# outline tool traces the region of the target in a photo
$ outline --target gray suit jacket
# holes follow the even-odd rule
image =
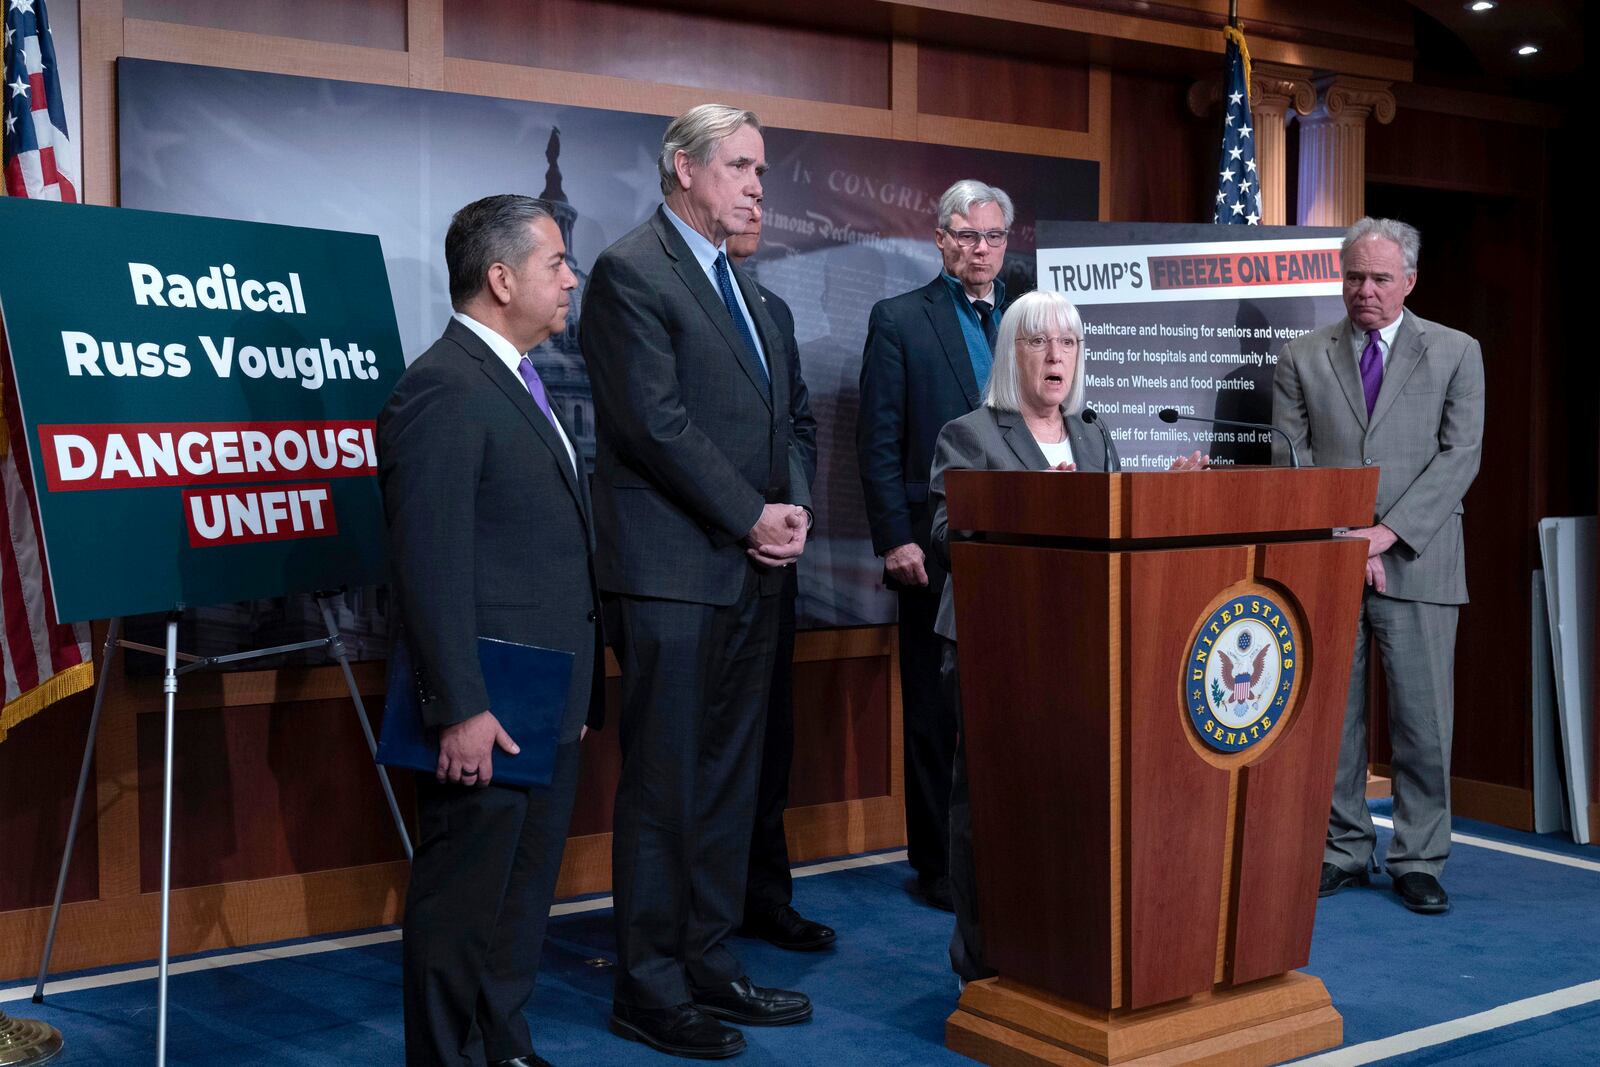
[[[1400,539],[1383,557],[1388,597],[1453,605],[1467,602],[1462,529],[1462,499],[1480,468],[1485,397],[1483,364],[1479,342],[1465,334],[1406,312],[1393,343],[1372,415],[1368,417],[1351,338],[1355,329],[1347,319],[1290,341],[1281,352],[1274,377],[1273,422],[1293,439],[1303,463],[1329,467],[1375,465],[1381,470],[1374,521],[1387,525]],[[1274,439],[1274,462],[1286,463],[1287,447]]]
[[[793,430],[805,402],[791,386],[790,350],[752,281],[736,266],[732,272],[756,325],[768,361],[771,383],[746,347],[716,289],[661,210],[599,255],[584,295],[580,336],[596,409],[598,433],[594,493],[598,537],[596,561],[601,589],[625,595],[724,605],[737,600],[750,566],[742,541],[768,502],[811,506],[805,460]],[[761,571],[762,592],[778,592],[784,577],[781,569]]]
[[[934,507],[930,545],[935,556],[947,570],[950,564],[949,541],[971,538],[970,531],[949,530],[944,482],[948,469],[991,470],[1046,470],[1049,465],[1020,413],[997,411],[983,406],[946,424],[936,440],[929,495]],[[1107,443],[1074,414],[1064,417],[1077,471],[1105,471]],[[952,580],[945,583],[934,628],[936,633],[951,640],[957,640]],[[1116,455],[1114,444],[1110,446],[1112,456]]]
[[[424,722],[438,728],[491,709],[479,666],[476,637],[485,636],[573,652],[575,663],[560,740],[576,741],[585,720],[597,727],[603,714],[602,643],[591,555],[593,544],[586,479],[578,476],[560,439],[523,384],[470,329],[452,319],[444,333],[400,378],[378,422],[379,476],[388,525],[393,578],[418,669]]]

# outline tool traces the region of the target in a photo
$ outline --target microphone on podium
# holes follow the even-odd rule
[[[1219,426],[1224,426],[1276,433],[1283,438],[1288,447],[1291,467],[1297,469],[1301,466],[1293,441],[1284,431],[1274,425],[1223,419],[1209,418],[1201,416],[1183,415],[1172,408],[1164,408],[1157,413],[1162,422],[1170,424],[1180,420],[1198,422]]]
[[[1092,408],[1085,406],[1080,413],[1080,417],[1084,423],[1097,427],[1102,437],[1105,451],[1105,460],[1104,467],[1107,472],[1115,473],[1121,471],[1121,461],[1112,444],[1108,428],[1102,417]]]

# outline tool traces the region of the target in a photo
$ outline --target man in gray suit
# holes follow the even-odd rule
[[[1366,679],[1369,650],[1375,643],[1381,655],[1387,683],[1394,783],[1394,833],[1385,862],[1404,906],[1421,913],[1444,913],[1450,904],[1438,877],[1449,854],[1454,645],[1459,606],[1467,601],[1462,530],[1462,500],[1480,465],[1485,394],[1481,347],[1472,337],[1407,312],[1403,304],[1416,282],[1420,238],[1415,228],[1395,220],[1363,218],[1348,230],[1341,249],[1347,319],[1289,342],[1280,356],[1274,379],[1274,422],[1294,441],[1305,462],[1326,466],[1378,465],[1380,478],[1374,525],[1349,532],[1368,541],[1366,584],[1351,669],[1350,686],[1320,887],[1323,897],[1367,882],[1376,836],[1365,800],[1367,745]],[[1275,442],[1275,460],[1283,463],[1287,448]]]
[[[439,733],[437,773],[416,776],[419,832],[404,920],[403,975],[407,1064],[530,1067],[546,1063],[533,1052],[524,1006],[532,995],[546,921],[572,814],[585,721],[598,726],[602,705],[600,639],[587,486],[567,429],[551,407],[527,352],[564,326],[575,281],[549,204],[525,196],[503,195],[467,204],[453,219],[444,243],[454,315],[442,335],[401,377],[379,420],[380,481],[389,529],[394,579],[414,657],[424,723]],[[476,646],[480,635],[568,651],[576,657],[549,787],[526,789],[492,785],[494,751],[520,751],[490,706]]]
[[[710,103],[690,110],[669,124],[658,161],[664,206],[598,256],[585,296],[580,334],[596,407],[598,449],[594,491],[599,530],[597,565],[600,587],[619,596],[623,760],[615,807],[613,873],[618,951],[612,1030],[673,1055],[720,1059],[744,1048],[744,1036],[716,1019],[759,1026],[809,1020],[812,1005],[802,994],[754,986],[725,942],[740,920],[784,570],[803,552],[810,519],[805,461],[792,431],[799,401],[791,387],[788,349],[750,279],[728,263],[725,241],[750,226],[766,166],[759,120],[750,112]]]

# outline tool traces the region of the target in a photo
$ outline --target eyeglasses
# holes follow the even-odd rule
[[[998,247],[1006,243],[1009,233],[1008,229],[981,231],[970,229],[955,230],[948,227],[943,227],[956,241],[963,248],[976,248],[981,238],[991,247]]]
[[[1031,353],[1041,353],[1052,344],[1069,353],[1078,350],[1080,339],[1069,336],[1058,336],[1037,335],[1018,338],[1019,343]]]

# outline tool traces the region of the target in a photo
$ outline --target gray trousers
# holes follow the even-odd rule
[[[1363,597],[1352,661],[1349,690],[1324,860],[1350,872],[1365,868],[1373,853],[1376,835],[1365,797],[1368,761],[1368,725],[1366,687],[1369,654],[1374,645],[1382,657],[1388,693],[1394,804],[1394,830],[1385,865],[1393,878],[1416,870],[1439,876],[1450,851],[1450,762],[1453,732],[1453,676],[1458,606],[1394,599],[1368,590]]]

